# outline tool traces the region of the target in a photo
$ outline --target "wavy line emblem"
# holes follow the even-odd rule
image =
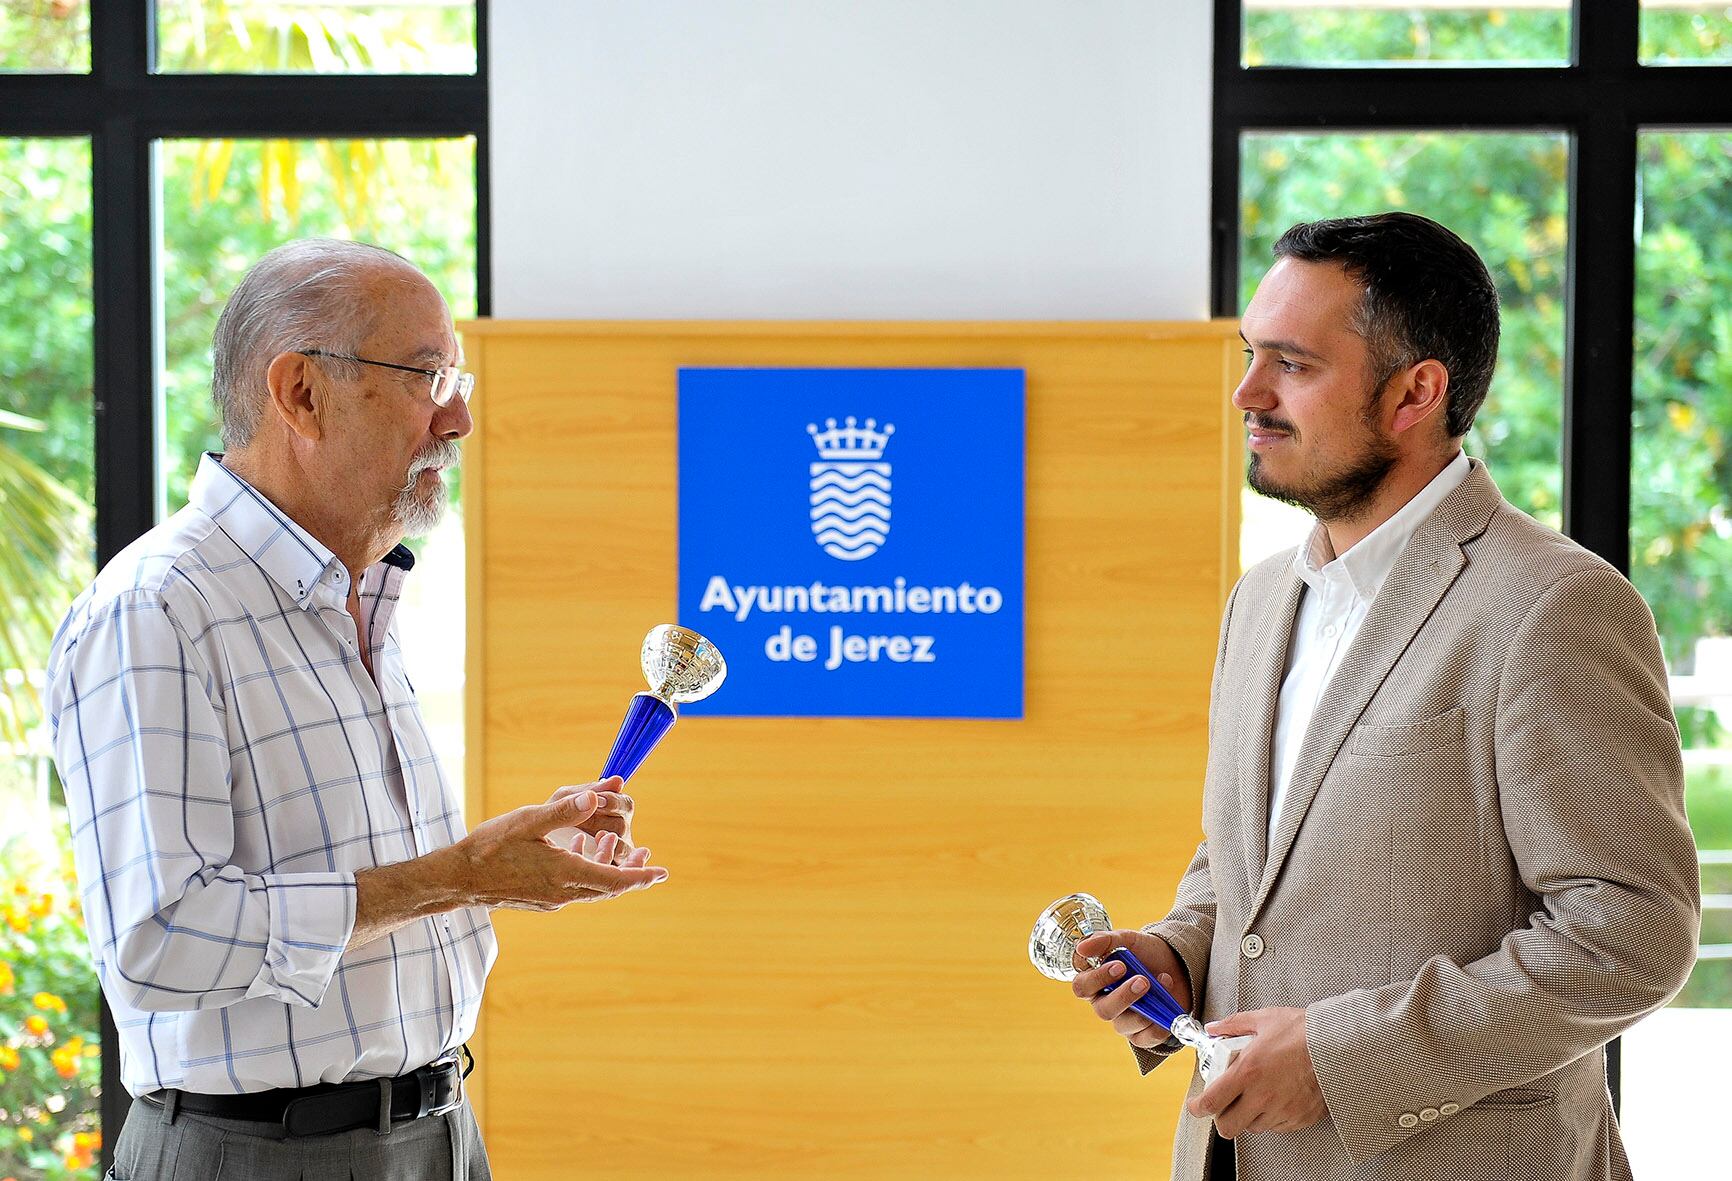
[[[815,540],[827,555],[845,561],[857,561],[874,555],[888,540],[891,520],[891,465],[883,460],[884,450],[895,429],[889,422],[880,429],[875,419],[867,418],[862,426],[850,415],[839,427],[835,419],[825,419],[825,429],[809,423],[807,429],[818,449],[819,461],[810,465],[810,523]]]

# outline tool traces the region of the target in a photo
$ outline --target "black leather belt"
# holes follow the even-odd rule
[[[474,1067],[466,1045],[459,1054],[455,1052],[401,1077],[230,1095],[216,1095],[177,1091],[156,1092],[143,1097],[152,1104],[219,1118],[281,1124],[289,1137],[321,1136],[372,1126],[381,1134],[388,1134],[392,1123],[442,1114],[458,1108],[463,1098],[462,1081]]]

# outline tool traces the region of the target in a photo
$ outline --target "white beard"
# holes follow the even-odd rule
[[[425,500],[417,494],[420,472],[432,468],[454,469],[460,461],[460,448],[455,441],[441,440],[416,456],[409,467],[405,484],[399,491],[393,505],[393,516],[407,537],[421,537],[431,533],[443,518],[446,506],[446,492],[441,480],[436,486],[436,490]]]

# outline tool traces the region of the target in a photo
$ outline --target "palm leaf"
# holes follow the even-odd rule
[[[58,619],[92,574],[91,507],[50,474],[0,439],[0,603],[6,606],[0,614],[0,741],[17,749],[26,742],[30,731],[43,717],[38,686]],[[13,422],[20,416],[7,415],[0,425],[30,430],[29,421]]]

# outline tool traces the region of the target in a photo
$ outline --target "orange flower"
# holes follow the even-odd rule
[[[22,1126],[18,1128],[16,1133],[18,1138],[28,1143],[32,1142],[34,1138],[34,1130],[27,1126]]]
[[[20,1063],[20,1056],[16,1048],[10,1045],[0,1045],[0,1070],[16,1070]]]
[[[63,999],[54,994],[45,991],[36,993],[33,998],[33,1004],[38,1008],[47,1011],[55,1011],[65,1015],[67,1011],[67,1006]]]
[[[18,911],[9,904],[6,909],[7,924],[15,931],[21,933],[27,933],[30,928],[30,922],[26,913]]]
[[[15,976],[14,971],[10,963],[0,960],[0,995],[12,995],[15,985]]]
[[[76,1076],[78,1072],[78,1059],[76,1053],[68,1053],[67,1048],[63,1047],[51,1052],[51,1061],[58,1074],[63,1078],[70,1079]]]
[[[100,1147],[100,1136],[93,1132],[75,1132],[73,1138],[75,1150],[80,1151],[90,1151]]]
[[[29,884],[21,879],[13,881],[13,893],[20,896],[27,896],[32,892]]]
[[[38,1014],[31,1014],[25,1021],[25,1028],[33,1037],[41,1037],[47,1034],[49,1027],[45,1018]]]

